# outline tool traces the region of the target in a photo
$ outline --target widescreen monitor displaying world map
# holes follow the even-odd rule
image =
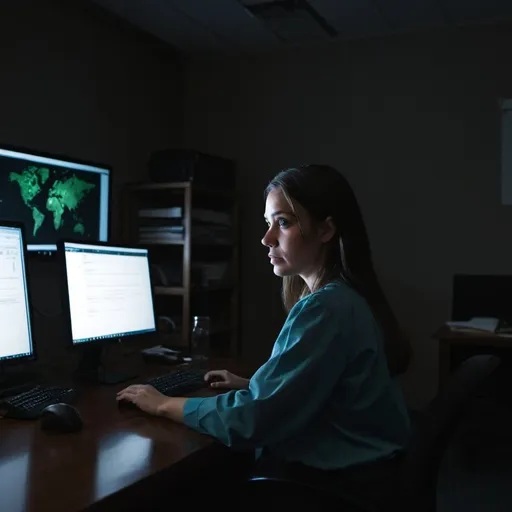
[[[19,150],[0,148],[0,219],[21,222],[25,225],[25,236],[29,250],[43,252],[56,251],[56,244],[59,239],[90,241],[108,241],[108,228],[110,172],[108,167],[91,164]]]

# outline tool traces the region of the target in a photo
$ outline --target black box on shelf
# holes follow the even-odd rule
[[[186,149],[165,149],[154,151],[151,155],[148,164],[149,179],[156,182],[171,182],[192,181],[199,186],[218,189],[229,190],[235,190],[235,165],[234,161],[221,157]]]

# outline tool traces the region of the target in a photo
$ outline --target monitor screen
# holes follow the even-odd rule
[[[0,324],[1,328],[0,337],[0,362],[7,360],[33,356],[33,350],[31,324],[26,273],[24,255],[24,245],[22,228],[7,225],[0,222]]]
[[[508,324],[512,324],[512,305],[510,299],[512,292],[512,275],[485,275],[455,274],[453,279],[452,312],[452,320],[467,321],[474,317],[494,317],[506,322]]]
[[[63,244],[72,339],[73,344],[87,343],[110,338],[117,338],[156,331],[156,327],[150,278],[150,270],[147,249],[132,248],[65,242]]]
[[[28,250],[37,251],[56,251],[56,242],[60,239],[74,239],[94,242],[101,241],[108,241],[108,229],[110,169],[67,159],[58,158],[0,147],[0,218],[23,223],[26,229],[27,245]]]

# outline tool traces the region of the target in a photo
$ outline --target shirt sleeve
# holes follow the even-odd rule
[[[347,334],[340,317],[339,309],[335,312],[321,304],[315,297],[308,297],[297,304],[291,311],[276,341],[271,357],[252,377],[248,389],[232,391],[212,397],[188,399],[184,407],[184,421],[186,425],[200,432],[214,436],[227,446],[250,448],[267,446],[292,436],[314,418],[329,397],[347,363]]]

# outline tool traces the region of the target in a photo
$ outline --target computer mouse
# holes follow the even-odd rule
[[[43,410],[40,416],[41,429],[54,432],[67,433],[80,431],[83,427],[83,422],[81,416],[76,408],[68,404],[62,403],[50,405]]]

